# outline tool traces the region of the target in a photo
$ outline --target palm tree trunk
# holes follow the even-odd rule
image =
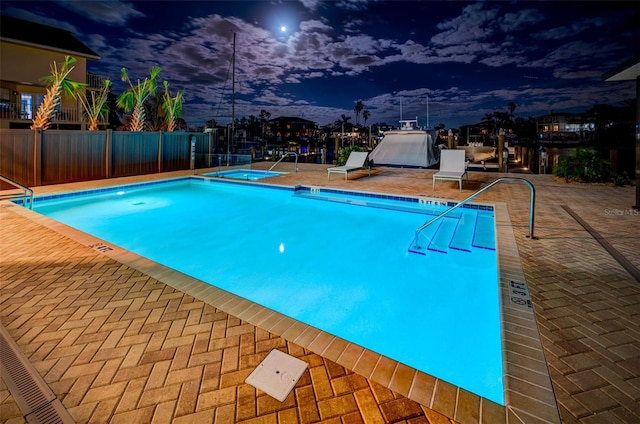
[[[132,116],[131,131],[143,131],[144,129],[145,118],[144,105],[138,105],[133,111]]]
[[[38,129],[45,130],[49,128],[51,120],[55,114],[55,110],[60,98],[62,88],[61,84],[55,84],[48,88],[42,104],[38,109],[37,113],[30,128],[33,130]]]

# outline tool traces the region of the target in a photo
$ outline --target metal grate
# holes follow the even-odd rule
[[[75,422],[71,416],[25,356],[3,326],[0,323],[0,374],[24,415],[28,423],[40,423],[44,424],[71,423]]]

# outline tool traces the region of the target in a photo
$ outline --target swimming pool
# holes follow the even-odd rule
[[[445,254],[431,249],[423,256],[407,252],[416,228],[442,208],[437,202],[427,203],[408,198],[391,198],[387,196],[347,194],[331,190],[271,188],[196,178],[188,178],[171,182],[126,186],[65,197],[36,198],[36,211],[156,261],[416,368],[499,403],[503,405],[502,366],[497,275],[495,251],[490,249],[452,250]],[[458,219],[491,215],[491,209],[462,210]],[[445,349],[434,349],[432,339]]]
[[[255,181],[261,179],[273,177],[284,174],[283,172],[267,171],[256,170],[246,169],[236,169],[232,170],[228,170],[204,174],[203,175],[207,176],[211,176],[225,178],[230,178],[234,179]]]

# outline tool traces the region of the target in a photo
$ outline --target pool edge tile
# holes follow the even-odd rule
[[[542,345],[533,307],[512,304],[509,289],[510,280],[527,284],[525,277],[514,232],[506,205],[497,201],[494,209],[496,218],[497,250],[499,267],[500,311],[502,325],[504,402],[506,406],[506,423],[511,424],[515,416],[514,411],[537,417],[544,416],[549,423],[560,423],[560,414],[554,397],[553,405],[546,404],[544,411],[539,411],[540,405],[527,401],[532,396],[547,399],[550,392],[553,397],[553,389]],[[534,378],[541,384],[536,386],[528,385],[524,388],[516,378],[510,365],[515,359],[514,354],[524,359],[527,364],[518,370],[518,376],[525,379]],[[524,334],[519,334],[514,330],[518,328],[524,329]],[[518,390],[526,391],[526,394]]]

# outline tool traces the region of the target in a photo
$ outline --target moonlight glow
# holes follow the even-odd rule
[[[283,25],[283,26],[280,27],[281,32],[285,32],[287,31],[287,27]]]

